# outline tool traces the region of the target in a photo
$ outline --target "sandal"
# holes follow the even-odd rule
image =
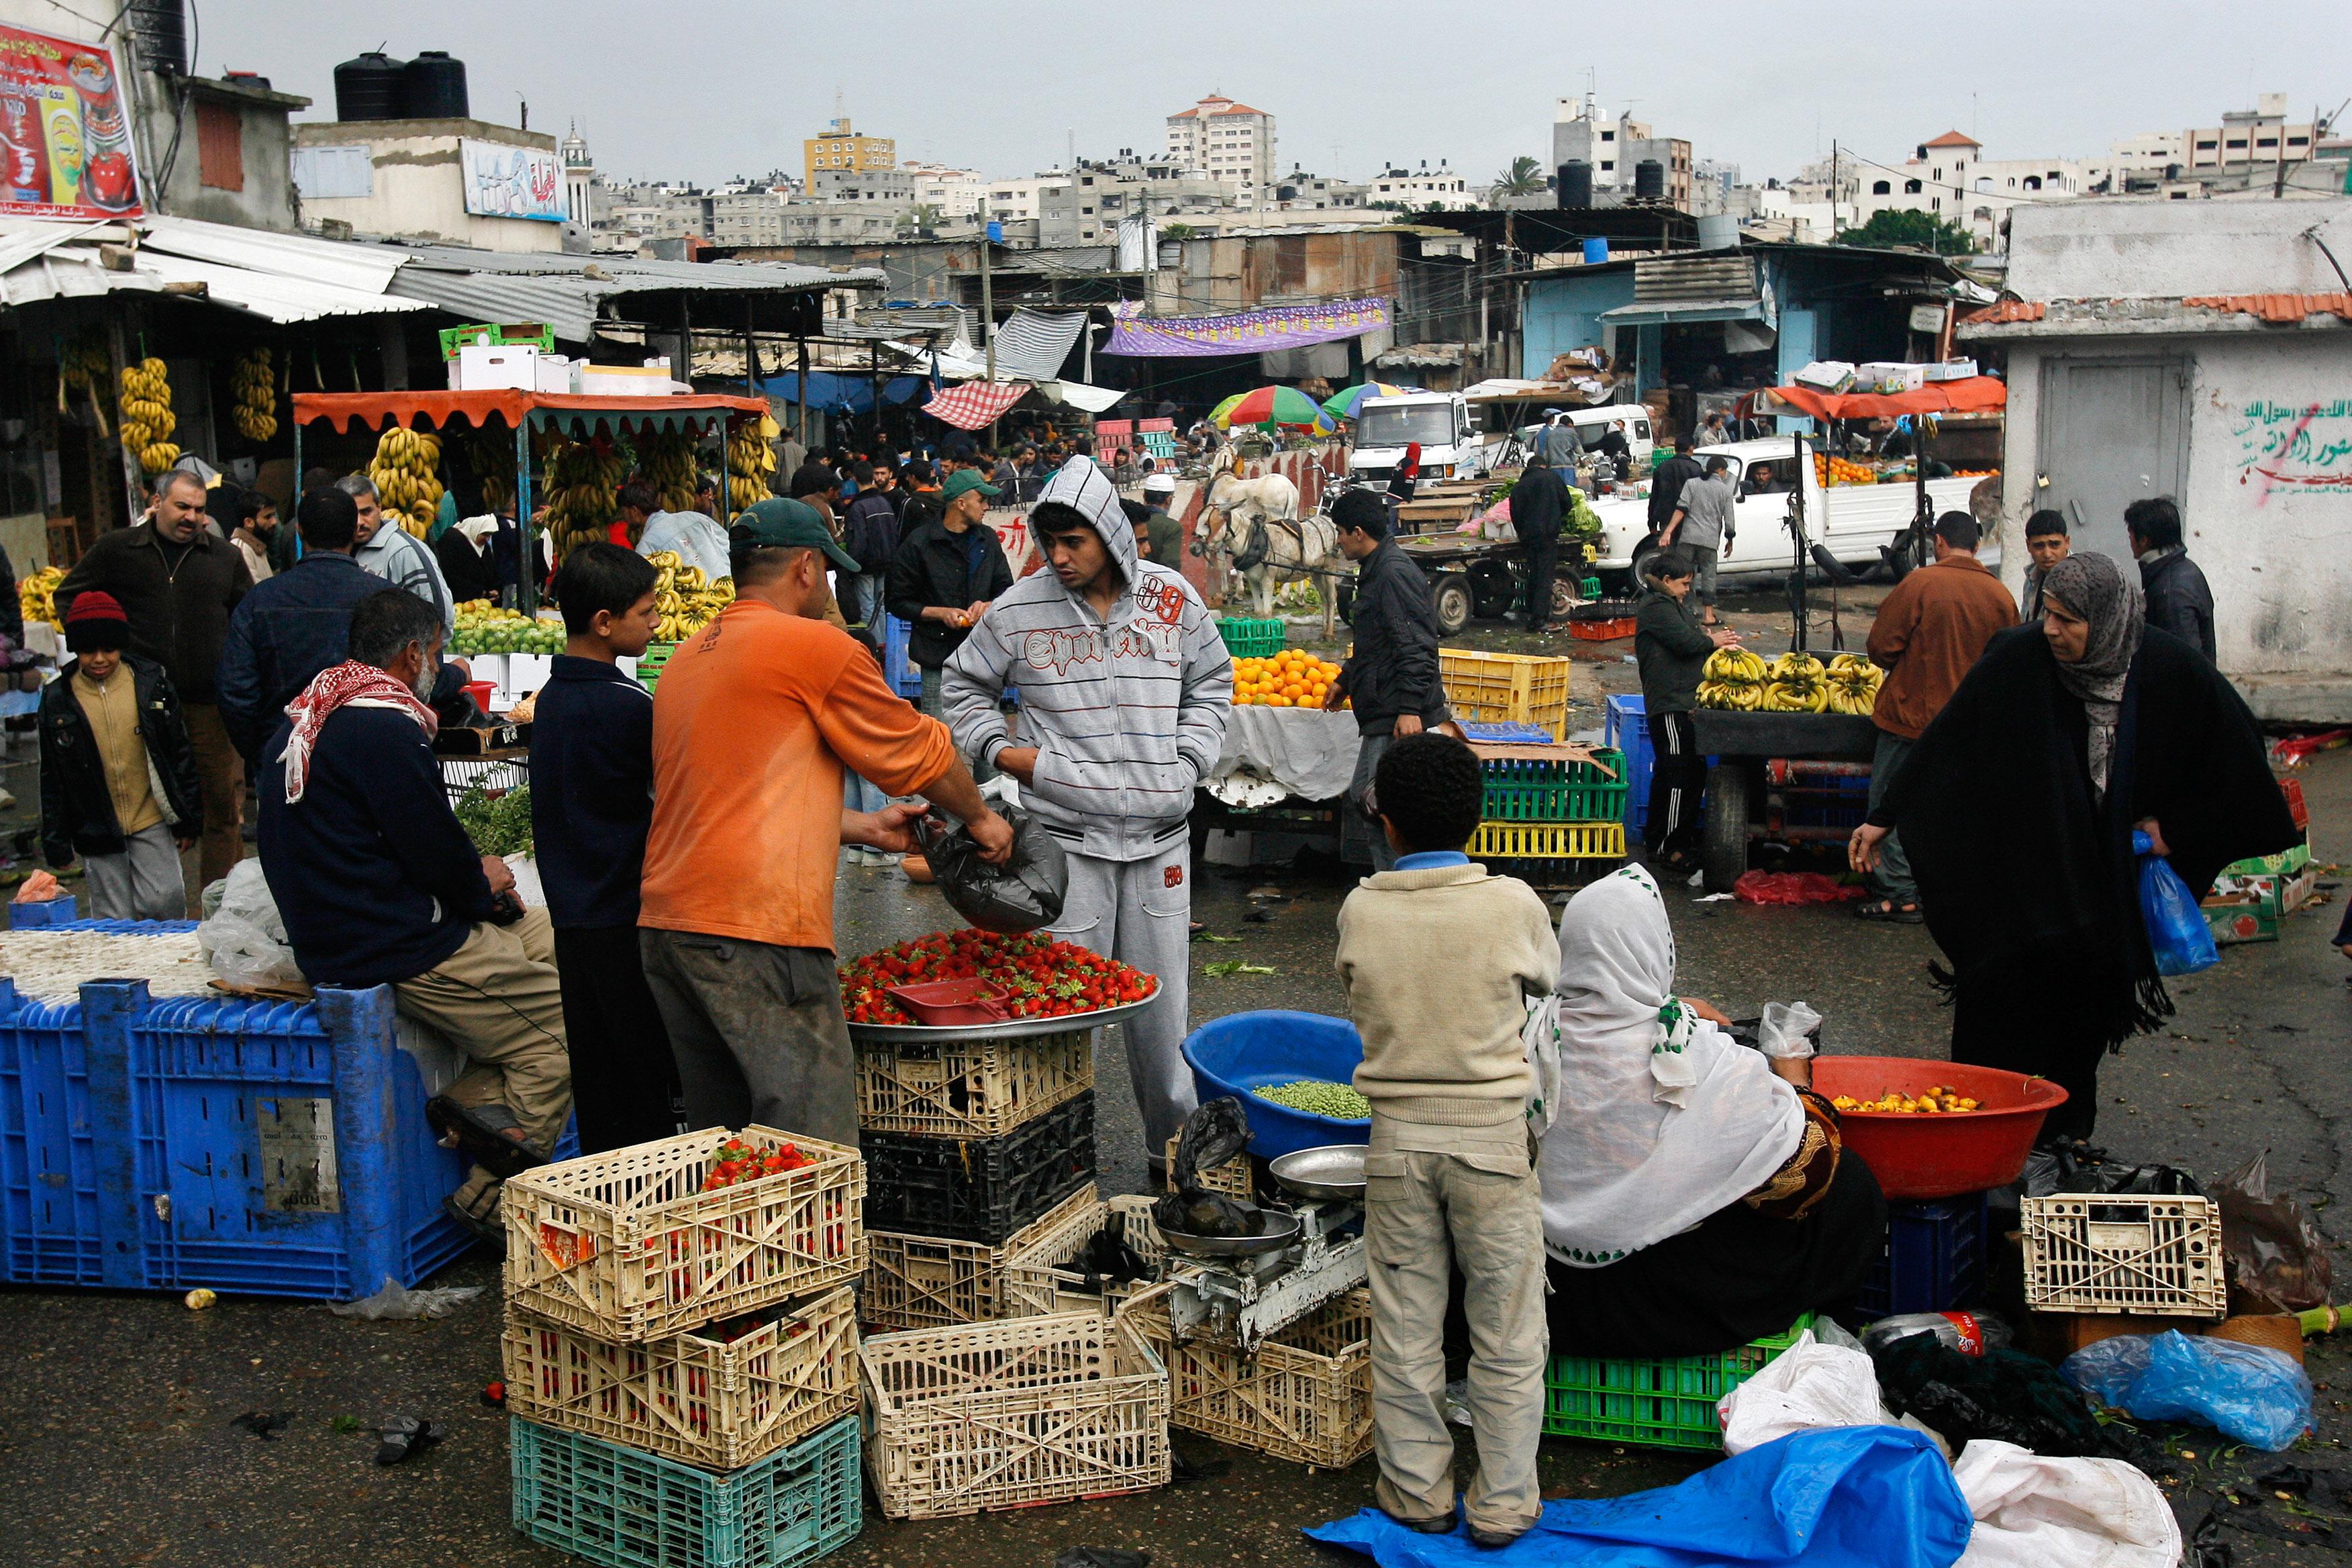
[[[1923,924],[1924,916],[1916,903],[1906,906],[1897,905],[1890,899],[1882,898],[1864,901],[1854,907],[1855,919],[1885,923]]]
[[[473,1213],[458,1204],[454,1194],[443,1198],[441,1205],[444,1212],[472,1236],[474,1239],[499,1256],[504,1257],[507,1237],[498,1207],[494,1205],[490,1215],[486,1216]]]
[[[503,1179],[549,1163],[549,1157],[520,1139],[521,1128],[508,1107],[495,1103],[467,1108],[443,1095],[429,1099],[425,1110],[428,1123],[446,1145],[460,1149],[482,1168]]]

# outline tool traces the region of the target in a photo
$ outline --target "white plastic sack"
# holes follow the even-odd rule
[[[249,988],[289,988],[305,984],[257,858],[238,861],[226,879],[216,911],[198,925],[195,934],[199,950],[217,977],[232,985]]]
[[[1882,1402],[1872,1361],[1862,1352],[1822,1344],[1809,1331],[1792,1346],[1717,1403],[1725,1452],[1735,1456],[1796,1432],[1822,1427],[1901,1424]]]
[[[518,853],[503,858],[515,880],[515,893],[526,908],[546,907],[546,899],[534,857]]]
[[[1953,1473],[1976,1521],[1970,1542],[1956,1568],[2172,1568],[2183,1552],[2182,1536],[2167,1500],[2152,1479],[2127,1463],[2112,1459],[2040,1457],[2012,1444],[1980,1439],[1969,1443]]]

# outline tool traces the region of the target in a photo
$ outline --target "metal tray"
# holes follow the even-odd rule
[[[1283,1210],[1258,1208],[1259,1234],[1236,1237],[1212,1237],[1164,1230],[1160,1233],[1170,1251],[1195,1258],[1223,1258],[1257,1256],[1280,1250],[1295,1243],[1301,1228],[1297,1215]]]
[[[1061,1017],[1020,1018],[987,1025],[940,1026],[916,1025],[887,1025],[851,1022],[846,1026],[854,1044],[877,1046],[898,1046],[1013,1040],[1093,1028],[1130,1016],[1158,999],[1157,988],[1152,996],[1082,1014]]]
[[[1269,1165],[1273,1176],[1285,1189],[1302,1198],[1333,1202],[1361,1202],[1366,1194],[1365,1163],[1369,1147],[1361,1144],[1335,1144],[1297,1151],[1276,1158]]]

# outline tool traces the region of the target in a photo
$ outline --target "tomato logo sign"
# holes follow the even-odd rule
[[[1164,888],[1173,889],[1182,885],[1184,878],[1184,868],[1181,866],[1172,865],[1163,868]]]

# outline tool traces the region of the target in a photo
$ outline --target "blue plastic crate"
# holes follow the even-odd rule
[[[62,894],[53,900],[33,902],[9,903],[9,929],[19,930],[51,928],[77,923],[78,910],[76,897],[71,894]]]
[[[1630,837],[1641,837],[1645,827],[1653,769],[1653,750],[1646,725],[1644,697],[1637,693],[1609,696],[1604,701],[1604,745],[1622,751],[1626,760],[1625,775],[1629,785],[1628,805],[1625,818]]]
[[[1983,1289],[1988,1253],[1988,1194],[1979,1194],[1933,1201],[1889,1202],[1886,1250],[1866,1277],[1853,1307],[1838,1315],[1851,1328],[1898,1313],[1947,1311],[1973,1304]]]
[[[516,1417],[510,1423],[511,1515],[516,1528],[543,1544],[611,1568],[792,1568],[839,1549],[862,1529],[859,1418],[852,1415],[751,1466],[721,1474]]]
[[[152,935],[184,932],[194,930],[200,922],[194,921],[152,921],[77,919],[55,923],[50,929],[117,934]]]
[[[90,1105],[90,1083],[80,1004],[19,1000],[12,981],[0,979],[0,1279],[17,1282],[97,1286],[107,1283],[100,1258],[107,1246],[100,1219],[119,1217],[131,1211],[126,1193],[101,1207],[102,1163]],[[127,1118],[125,1088],[118,1071],[104,1085],[114,1126]],[[135,1237],[114,1237],[126,1254],[135,1248]]]
[[[884,612],[883,667],[886,679],[892,689],[904,699],[914,700],[919,696],[921,686],[921,668],[911,660],[909,649],[910,624]]]

